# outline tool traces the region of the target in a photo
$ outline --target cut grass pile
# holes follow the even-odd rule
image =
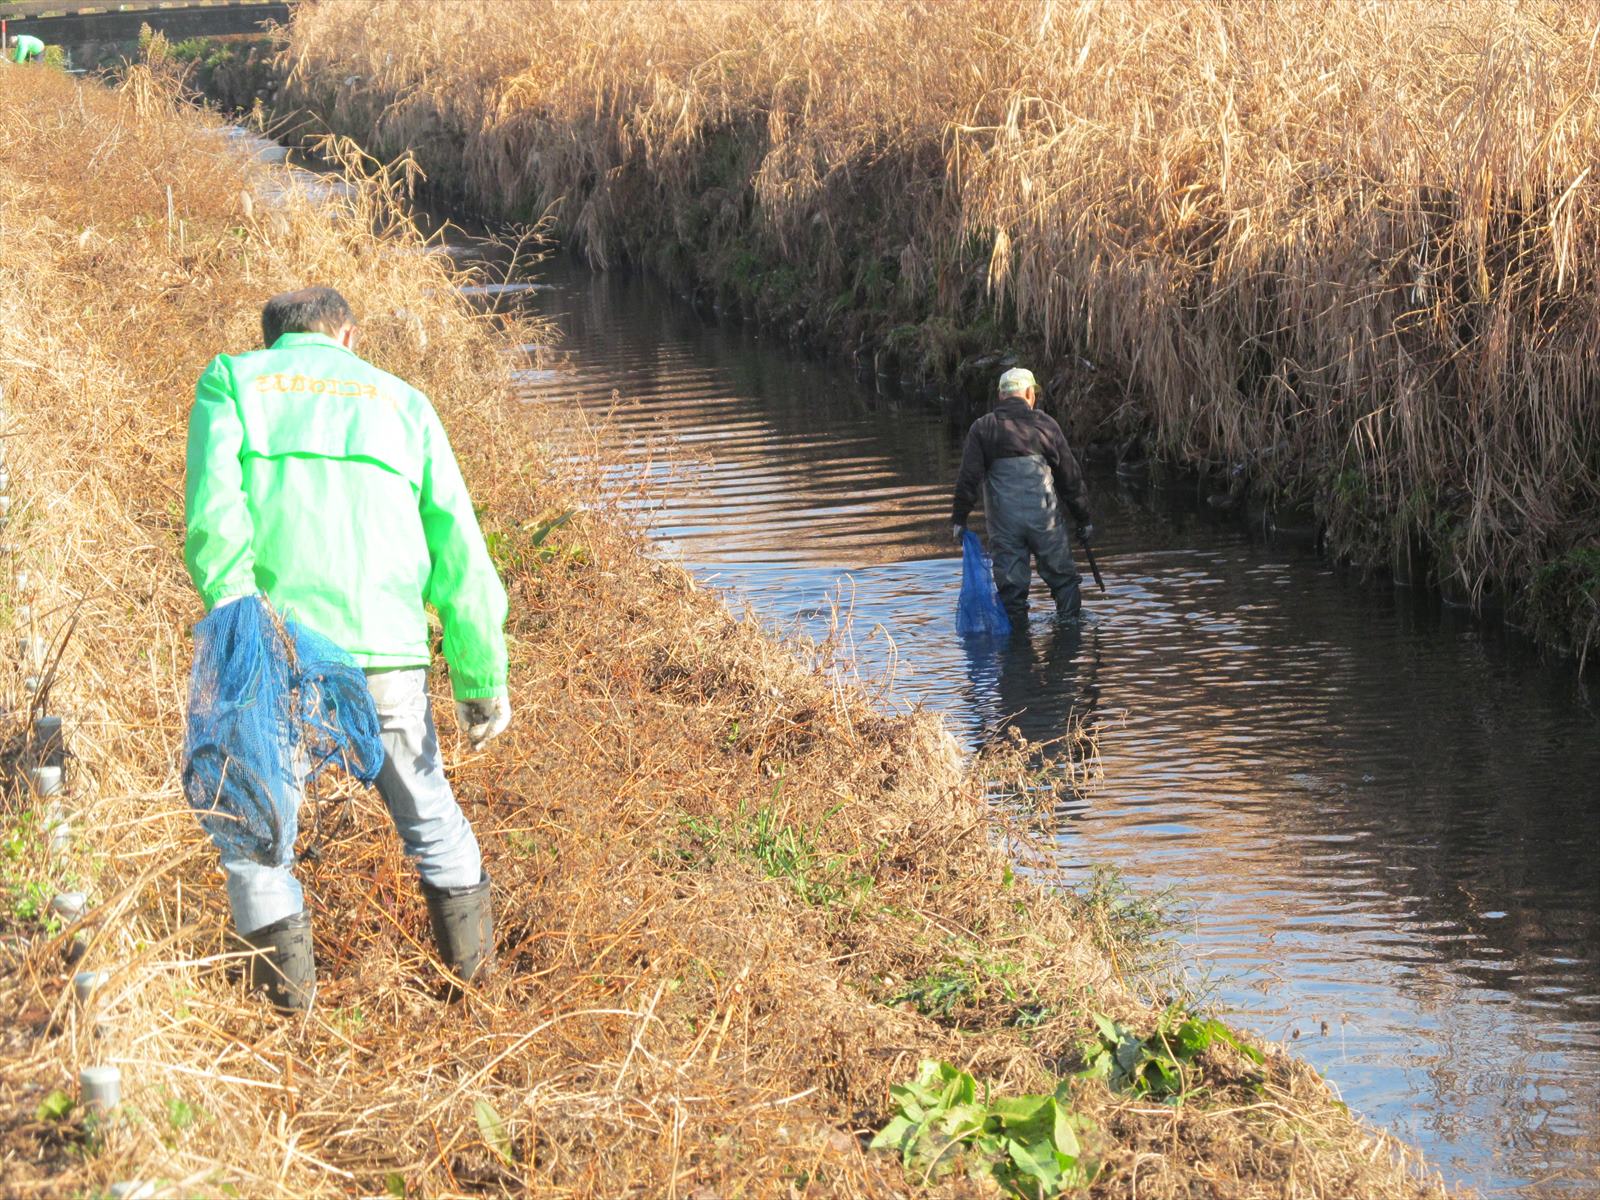
[[[939,372],[1009,344],[1048,368],[1046,393],[1079,438],[1137,436],[1159,455],[1216,471],[1241,466],[1266,503],[1315,501],[1336,551],[1375,565],[1423,551],[1438,582],[1472,598],[1492,591],[1548,641],[1584,651],[1600,632],[1600,410],[1591,401],[1600,382],[1600,203],[1593,7],[1568,3],[1144,0],[1139,3],[817,0],[772,3],[330,0],[299,6],[289,31],[289,97],[386,154],[411,147],[434,181],[492,211],[535,216],[549,208],[598,264],[633,259],[713,284],[731,300],[839,349],[873,349],[881,366],[920,362]]]
[[[923,1059],[948,1061],[959,1098],[980,1093],[1007,1138],[1057,1117],[1105,1196],[1416,1197],[1443,1194],[1406,1150],[1362,1127],[1308,1068],[1275,1051],[1261,1065],[1220,1038],[1173,1061],[1184,1104],[1065,1077],[1085,1066],[1103,1013],[1157,1061],[1164,1018],[1115,967],[1080,904],[1011,868],[1029,852],[1003,828],[934,717],[888,717],[664,564],[598,496],[598,470],[576,466],[564,413],[511,404],[502,330],[455,295],[449,259],[427,252],[382,176],[326,204],[285,189],[281,171],[240,161],[212,120],[175,107],[163,82],[140,68],[117,93],[48,72],[0,71],[0,338],[12,504],[0,621],[10,645],[25,600],[32,629],[52,637],[76,620],[45,705],[69,716],[74,844],[63,856],[46,854],[39,802],[14,790],[4,797],[0,869],[0,1190],[8,1196],[98,1195],[114,1180],[146,1179],[165,1196],[900,1196],[918,1190],[895,1153],[868,1146],[903,1108]],[[465,751],[441,706],[448,763],[494,878],[501,965],[458,1005],[445,1005],[413,876],[373,795],[348,791],[323,802],[319,860],[302,867],[315,923],[322,990],[305,1020],[280,1020],[228,976],[221,878],[177,786],[190,626],[200,612],[181,569],[183,441],[192,382],[211,354],[255,345],[260,301],[273,292],[317,281],[339,287],[365,319],[364,352],[432,394],[493,532],[512,598],[514,728],[480,754]],[[93,1062],[122,1068],[124,1105],[105,1122],[73,1106],[77,1068]],[[62,927],[36,901],[69,884],[90,892],[83,920]],[[1008,1178],[1079,1177],[1005,1143]],[[87,1010],[73,1002],[70,969],[110,972]],[[22,668],[8,659],[3,673],[13,750]],[[959,1172],[936,1182],[934,1195],[987,1194]],[[75,932],[88,940],[76,969],[63,958]],[[926,1163],[926,1121],[906,1154]],[[975,1155],[1000,1134],[964,1139]]]

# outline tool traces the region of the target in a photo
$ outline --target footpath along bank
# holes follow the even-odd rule
[[[50,843],[41,798],[12,780],[0,811],[0,1193],[10,1196],[96,1195],[136,1179],[169,1196],[294,1195],[876,1196],[992,1193],[975,1151],[947,1155],[961,1170],[944,1175],[902,1118],[911,1170],[869,1140],[917,1104],[890,1093],[932,1059],[972,1075],[1015,1137],[990,1162],[1008,1180],[1093,1174],[1092,1195],[1403,1197],[1445,1194],[1404,1149],[1362,1127],[1303,1064],[1154,1007],[1124,970],[1107,911],[1014,875],[1001,825],[932,717],[886,718],[647,554],[638,535],[600,503],[594,477],[572,467],[561,415],[510,406],[503,334],[454,295],[449,260],[428,253],[380,180],[359,185],[340,211],[280,192],[282,177],[233,153],[216,121],[176,106],[162,81],[138,69],[118,93],[48,72],[0,72],[0,351],[10,503],[0,614],[7,637],[71,638],[29,696],[67,717],[69,838]],[[446,728],[453,776],[488,857],[500,917],[500,969],[457,1006],[441,1004],[422,903],[374,797],[345,793],[324,804],[307,881],[324,981],[310,1017],[286,1022],[243,994],[221,959],[227,910],[212,856],[181,799],[177,776],[190,625],[200,614],[181,571],[183,429],[194,376],[213,353],[253,345],[261,299],[310,280],[338,286],[366,319],[365,351],[433,396],[468,474],[512,596],[514,729],[488,753],[469,756]],[[85,1110],[76,1081],[93,1065],[120,1070],[121,1104],[107,1115]],[[23,664],[4,662],[7,754],[26,745]],[[1091,1048],[1118,1039],[1137,1079]],[[1056,1091],[1053,1105],[1005,1108],[1002,1098]],[[51,912],[50,897],[85,892],[82,914]],[[105,971],[80,1004],[71,975]],[[1039,1145],[1077,1153],[1041,1163]],[[583,512],[544,538],[555,516]]]

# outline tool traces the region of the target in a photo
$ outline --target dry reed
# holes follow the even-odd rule
[[[1431,560],[1434,578],[1461,595],[1507,599],[1543,638],[1584,651],[1600,630],[1600,417],[1596,410],[1600,183],[1594,176],[1597,11],[1588,4],[1340,0],[1077,2],[803,0],[781,3],[328,0],[298,7],[289,34],[290,96],[336,126],[392,153],[409,147],[437,182],[494,211],[530,214],[555,206],[565,230],[599,265],[631,258],[728,286],[774,318],[804,318],[819,338],[849,350],[861,329],[948,371],[960,356],[1012,343],[1052,364],[1051,395],[1081,438],[1140,435],[1162,455],[1213,469],[1242,465],[1268,504],[1314,499],[1335,548],[1364,562]]]
[[[0,359],[15,496],[10,538],[38,584],[34,622],[48,632],[75,615],[52,704],[70,715],[79,842],[66,858],[46,858],[25,796],[5,801],[5,886],[87,883],[93,894],[82,966],[112,972],[90,1015],[74,1008],[63,953],[70,937],[9,905],[0,915],[0,1192],[12,1197],[88,1194],[117,1179],[159,1180],[167,1197],[535,1194],[545,1196],[898,1196],[910,1190],[895,1161],[863,1147],[888,1110],[887,1089],[929,1054],[954,1061],[1007,1090],[1046,1086],[1073,1064],[1093,1008],[1148,1027],[1155,1012],[1121,979],[1070,900],[1039,882],[1010,880],[1006,838],[933,717],[888,718],[730,613],[679,569],[651,562],[634,531],[597,501],[594,477],[563,466],[561,414],[513,407],[496,325],[474,317],[401,213],[393,175],[366,180],[334,208],[283,190],[281,173],[241,162],[211,122],[173,107],[169,88],[140,68],[116,94],[45,72],[0,71]],[[500,968],[456,1006],[442,1004],[422,906],[384,814],[370,794],[340,793],[321,814],[321,860],[305,867],[323,979],[318,1004],[305,1020],[281,1021],[228,977],[220,876],[177,787],[189,623],[200,614],[180,567],[183,428],[193,379],[213,352],[251,347],[263,297],[315,279],[341,288],[366,320],[365,351],[435,397],[490,526],[506,540],[517,723],[505,738],[471,755],[444,729],[454,781],[484,844],[500,917]],[[1259,1091],[1227,1050],[1206,1060],[1208,1095],[1180,1108],[1136,1103],[1084,1084],[1075,1103],[1094,1120],[1104,1196],[1373,1197],[1442,1195],[1405,1150],[1361,1127],[1304,1065],[1270,1052]],[[101,1129],[35,1115],[41,1100],[89,1061],[120,1063],[127,1080],[121,1117]],[[1042,1021],[1021,1029],[1014,991],[983,987],[942,1018],[884,1003],[911,980],[951,967],[979,977],[1002,961]],[[532,521],[585,503],[545,558],[520,539]],[[977,1194],[956,1182],[929,1194]]]

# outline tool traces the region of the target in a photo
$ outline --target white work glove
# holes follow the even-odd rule
[[[508,696],[503,695],[456,701],[456,713],[459,728],[468,738],[474,750],[481,749],[486,742],[504,732],[512,719]]]
[[[215,612],[235,602],[247,597],[250,593],[237,593],[220,598],[213,606],[210,611]]]
[[[952,534],[953,540],[960,544],[966,531],[964,526],[960,525],[952,525]]]

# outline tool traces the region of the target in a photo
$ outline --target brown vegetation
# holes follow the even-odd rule
[[[499,330],[454,295],[449,260],[428,253],[380,178],[330,209],[283,190],[281,173],[240,161],[213,123],[173,109],[167,90],[142,68],[115,94],[47,72],[0,71],[0,352],[12,506],[0,623],[13,634],[25,599],[36,631],[54,637],[75,619],[47,704],[72,718],[74,849],[47,855],[36,801],[12,791],[4,798],[0,874],[0,1192],[15,1197],[97,1193],[115,1179],[163,1180],[161,1196],[241,1195],[888,1196],[915,1193],[893,1158],[863,1147],[889,1114],[888,1089],[926,1056],[946,1058],[1008,1092],[1048,1087],[1073,1067],[1093,1009],[1148,1029],[1157,1016],[1121,976],[1079,904],[1038,881],[1012,880],[1003,830],[932,717],[888,718],[730,613],[679,569],[658,564],[557,452],[562,415],[510,405]],[[512,596],[514,730],[483,753],[469,755],[446,728],[451,768],[496,882],[501,967],[458,1005],[445,1005],[409,868],[375,799],[351,791],[323,804],[319,861],[305,867],[324,982],[307,1019],[281,1021],[228,977],[220,877],[177,787],[189,624],[200,615],[181,568],[183,442],[192,381],[211,354],[253,346],[260,300],[311,279],[339,286],[365,317],[367,352],[434,396],[495,534]],[[1136,1102],[1085,1081],[1072,1102],[1096,1123],[1097,1196],[1339,1197],[1440,1195],[1403,1150],[1359,1125],[1305,1066],[1271,1052],[1257,1082],[1245,1060],[1221,1048],[1208,1053],[1187,1105]],[[127,1101],[107,1127],[38,1112],[41,1101],[94,1061],[121,1064]],[[887,1001],[940,971],[976,981],[959,1003],[931,1016]],[[21,902],[74,880],[93,895],[81,925],[57,930]],[[88,936],[80,966],[112,972],[89,1012],[74,1006],[63,953],[76,931]],[[587,512],[536,548],[528,530],[580,503]]]
[[[768,318],[802,322],[837,349],[866,344],[948,373],[972,355],[1008,344],[1053,363],[1052,397],[1082,438],[1139,435],[1167,457],[1213,469],[1242,464],[1268,503],[1314,499],[1337,549],[1372,565],[1422,555],[1437,580],[1464,594],[1498,593],[1547,639],[1583,650],[1600,631],[1600,409],[1596,409],[1600,184],[1591,171],[1596,139],[1594,9],[1566,3],[1150,0],[1136,3],[854,2],[733,3],[330,0],[299,7],[289,34],[290,92],[325,120],[389,153],[411,148],[434,180],[491,210],[533,216],[551,207],[598,264],[630,258],[709,282]]]

